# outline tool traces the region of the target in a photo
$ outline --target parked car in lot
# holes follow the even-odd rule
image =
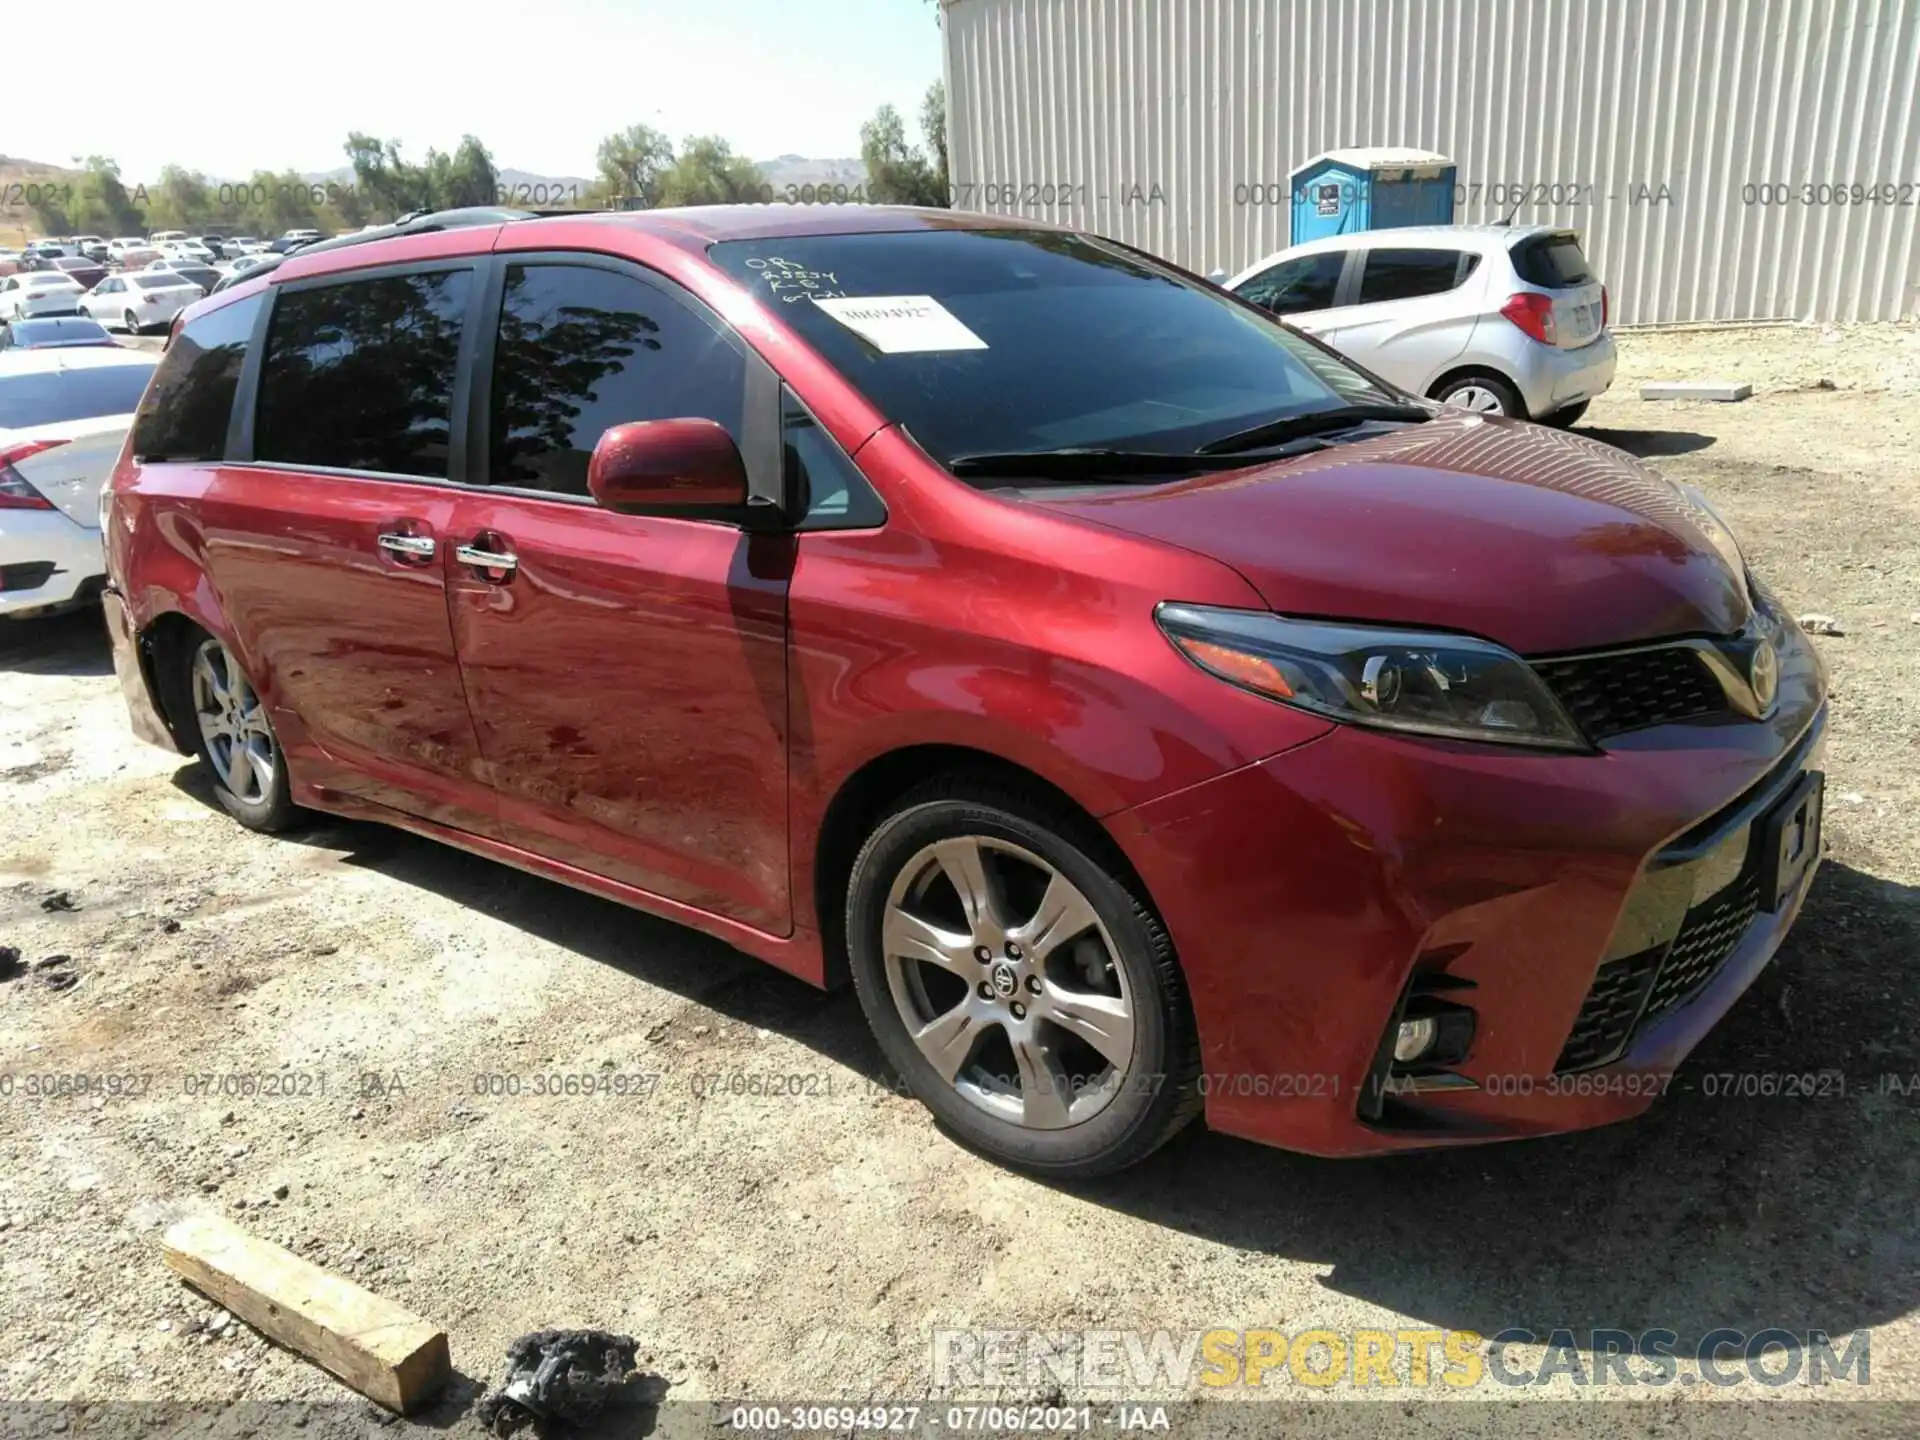
[[[169,325],[178,313],[206,293],[194,280],[172,271],[141,270],[109,276],[80,300],[79,311],[107,326],[121,328],[134,335]]]
[[[224,291],[255,275],[267,273],[278,267],[285,257],[271,252],[263,251],[243,255],[234,261],[226,262],[226,272],[213,288],[213,293]]]
[[[1478,411],[1569,426],[1612,381],[1616,365],[1606,290],[1587,264],[1576,233],[1551,227],[1483,225],[1415,227],[1351,233],[1303,244],[1268,257],[1229,281],[1226,288],[1320,339],[1412,394],[1427,396]]]
[[[138,268],[159,257],[159,251],[147,241],[138,237],[117,237],[109,242],[108,249],[110,262],[128,269]]]
[[[161,259],[152,262],[145,268],[148,273],[164,272],[179,275],[200,287],[202,294],[209,293],[222,277],[222,272],[213,265],[204,265],[188,261]]]
[[[194,237],[195,242],[208,252],[209,257],[214,260],[225,258],[230,253],[227,247],[232,243],[224,237],[210,235]]]
[[[90,289],[108,274],[104,265],[81,256],[57,258],[51,262],[52,270],[65,274],[84,289]]]
[[[18,250],[9,248],[0,248],[0,277],[18,273],[22,267],[22,252]]]
[[[1818,857],[1825,683],[1813,646],[1761,585],[1707,501],[1596,441],[1410,398],[1236,297],[1107,240],[1013,218],[888,209],[737,206],[572,218],[441,217],[315,246],[193,308],[175,334],[106,496],[109,627],[136,731],[202,760],[219,803],[246,827],[279,831],[314,809],[388,822],[696,926],[819,985],[849,975],[889,1064],[952,1132],[997,1158],[1057,1177],[1134,1162],[1194,1117],[1253,1139],[1331,1155],[1422,1148],[1583,1128],[1635,1115],[1766,964],[1797,913]]]
[[[320,231],[313,229],[290,229],[272,243],[270,247],[273,253],[283,254],[317,242],[323,238]]]
[[[22,271],[0,280],[0,320],[76,313],[85,290],[64,272],[57,270]]]
[[[108,243],[105,238],[95,235],[83,235],[73,237],[73,244],[82,257],[104,264],[108,258]]]
[[[41,319],[15,319],[0,326],[0,350],[38,350],[96,346],[119,346],[109,332],[95,320],[81,316],[61,316]]]
[[[103,577],[103,554],[98,522],[99,493],[124,443],[133,412],[153,372],[156,357],[116,347],[111,350],[69,349],[0,352],[0,616],[18,617],[91,599]]]
[[[207,247],[195,240],[183,239],[163,243],[157,246],[160,258],[188,262],[203,265],[211,265],[215,257]]]

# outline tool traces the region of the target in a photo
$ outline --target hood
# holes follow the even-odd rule
[[[1028,495],[1035,504],[1210,556],[1234,567],[1279,613],[1437,628],[1476,634],[1530,655],[1603,648],[1680,635],[1736,633],[1751,615],[1744,577],[1717,552],[1695,508],[1657,474],[1619,450],[1567,432],[1461,412],[1259,469],[1204,476],[1168,488]]]

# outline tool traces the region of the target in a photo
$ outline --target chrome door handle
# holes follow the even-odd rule
[[[382,533],[377,536],[377,546],[393,554],[410,558],[430,558],[436,553],[436,541],[429,536],[395,533]]]
[[[517,568],[517,555],[486,550],[473,545],[461,545],[456,548],[456,558],[461,564],[489,571],[512,572]]]

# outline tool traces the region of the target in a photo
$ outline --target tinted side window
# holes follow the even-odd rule
[[[492,380],[490,428],[491,483],[584,496],[591,452],[606,429],[627,422],[676,418],[713,419],[739,438],[745,382],[744,360],[733,344],[702,315],[656,286],[609,270],[564,264],[514,264],[507,267]]]
[[[361,280],[280,294],[269,327],[256,420],[256,457],[262,460],[440,478],[447,477],[454,375],[472,272],[463,269]]]
[[[782,426],[784,461],[790,481],[799,481],[807,503],[801,529],[861,528],[881,525],[887,517],[884,504],[855,464],[806,409],[782,387]]]
[[[1346,259],[1346,252],[1332,251],[1298,258],[1273,267],[1243,284],[1237,292],[1241,297],[1278,315],[1330,308],[1334,305],[1337,288]]]
[[[246,349],[265,296],[254,296],[191,319],[173,338],[138,410],[133,432],[133,453],[143,461],[212,461],[223,457],[228,426]]]
[[[1368,252],[1356,302],[1361,304],[1416,298],[1450,291],[1465,276],[1461,269],[1462,253],[1456,250],[1428,249],[1375,249]]]

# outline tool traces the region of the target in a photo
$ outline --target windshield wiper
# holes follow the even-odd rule
[[[1215,456],[1238,453],[1292,438],[1320,434],[1354,427],[1369,421],[1394,421],[1423,422],[1434,418],[1428,409],[1411,405],[1374,404],[1348,406],[1282,417],[1229,434],[1200,446],[1196,453],[1201,456]]]
[[[1150,480],[1159,477],[1243,468],[1268,459],[1288,458],[1328,447],[1330,442],[1306,434],[1285,445],[1262,448],[1260,453],[1211,454],[1205,451],[1187,454],[1088,447],[962,455],[947,462],[947,469],[961,477]]]

